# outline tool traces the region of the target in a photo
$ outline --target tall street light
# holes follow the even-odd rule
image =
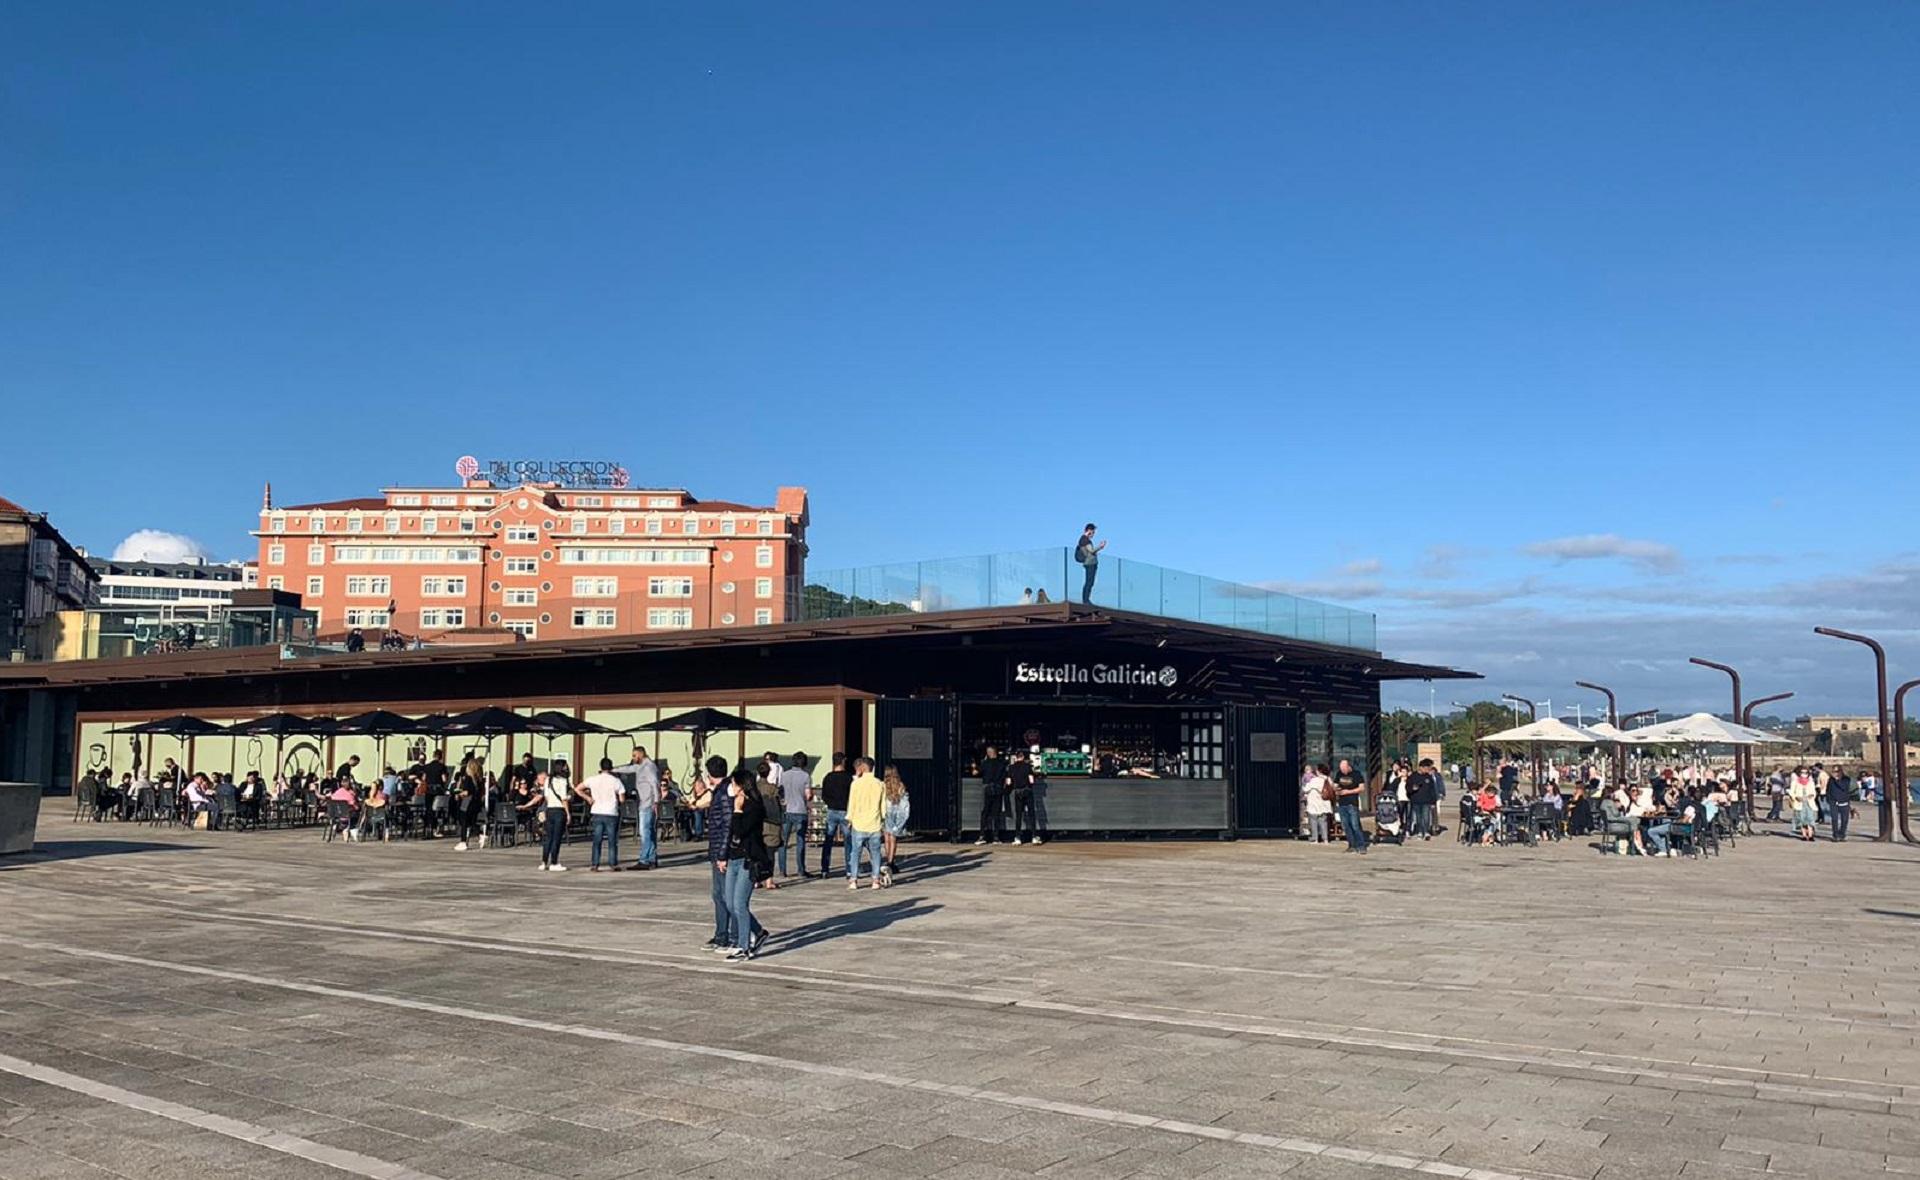
[[[1728,665],[1695,657],[1690,659],[1689,663],[1725,672],[1730,676],[1732,684],[1732,710],[1730,717],[1737,722],[1743,715],[1741,678],[1737,670]],[[1744,747],[1735,746],[1733,754],[1733,767],[1736,780],[1745,790],[1749,779],[1748,768],[1743,757]]]
[[[1858,643],[1868,647],[1874,654],[1876,663],[1878,706],[1876,718],[1880,737],[1881,783],[1892,783],[1888,728],[1889,724],[1888,691],[1885,650],[1880,643],[1867,636],[1825,627],[1814,627],[1816,634]],[[1880,830],[1875,838],[1879,842],[1891,842],[1893,838],[1893,814],[1891,793],[1883,793],[1880,808]]]
[[[1910,843],[1917,843],[1909,825],[1910,797],[1907,780],[1904,734],[1905,721],[1904,704],[1905,694],[1911,689],[1920,685],[1920,680],[1911,680],[1899,686],[1894,695],[1893,711],[1896,757],[1894,761],[1897,784],[1893,797],[1895,813],[1902,836]]]
[[[1744,706],[1743,715],[1736,719],[1740,723],[1750,727],[1755,710],[1761,705],[1792,698],[1795,694],[1790,691],[1762,697],[1750,701]],[[1745,826],[1750,832],[1753,816],[1753,800],[1757,786],[1757,774],[1755,783],[1746,785],[1741,794],[1745,804]]]
[[[1524,704],[1527,708],[1530,722],[1538,720],[1539,703],[1513,694],[1502,694],[1504,699],[1520,704]],[[1535,791],[1539,790],[1541,774],[1539,747],[1537,742],[1532,744],[1532,780]]]
[[[1607,699],[1607,723],[1617,730],[1619,726],[1616,697],[1614,691],[1607,687],[1589,682],[1575,682],[1576,686],[1600,693]],[[1623,780],[1624,764],[1624,745],[1616,738],[1610,745],[1610,774],[1612,785],[1617,787]]]

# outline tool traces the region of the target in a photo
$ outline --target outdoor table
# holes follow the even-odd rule
[[[1509,836],[1517,835],[1523,843],[1531,845],[1537,842],[1538,832],[1531,806],[1503,807],[1500,813],[1504,832]]]

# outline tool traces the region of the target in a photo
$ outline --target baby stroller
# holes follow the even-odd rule
[[[1375,811],[1376,841],[1383,842],[1404,843],[1403,819],[1400,804],[1392,794],[1383,792],[1377,800]]]

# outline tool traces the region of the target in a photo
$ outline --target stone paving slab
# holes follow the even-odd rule
[[[0,1070],[0,1176],[171,1176],[600,1177],[1234,1177],[1700,1177],[1920,1175],[1920,947],[1914,940],[1920,852],[1863,842],[1809,847],[1765,834],[1710,862],[1618,860],[1574,843],[1525,851],[1426,843],[1353,857],[1290,843],[1052,844],[1038,848],[913,845],[895,889],[852,894],[830,881],[757,895],[754,910],[777,934],[756,963],[729,966],[698,946],[713,930],[707,870],[681,848],[654,874],[539,874],[532,848],[454,853],[447,844],[323,845],[311,832],[191,833],[45,819],[40,852],[0,863],[0,1055],[199,1114],[193,1126]]]

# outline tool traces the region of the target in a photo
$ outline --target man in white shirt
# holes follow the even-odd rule
[[[648,755],[645,747],[635,747],[628,765],[620,773],[628,791],[638,804],[637,824],[640,847],[638,859],[632,867],[637,870],[650,870],[657,867],[657,806],[660,795],[660,778],[657,765]]]
[[[607,845],[609,871],[621,872],[618,856],[619,805],[624,789],[619,778],[614,775],[612,760],[602,757],[599,772],[575,787],[575,794],[589,802],[592,839],[590,871],[600,872],[602,845]]]

